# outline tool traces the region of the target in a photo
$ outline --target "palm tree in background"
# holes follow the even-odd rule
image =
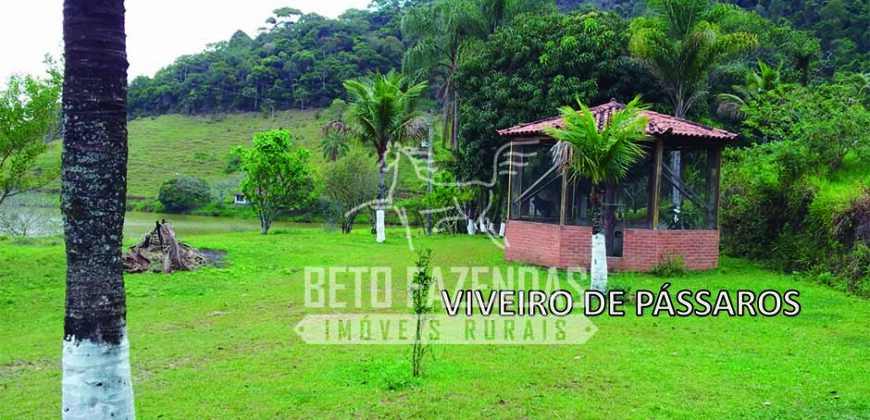
[[[402,34],[412,44],[403,57],[403,72],[414,75],[414,79],[438,81],[437,98],[442,105],[443,123],[442,146],[448,138],[451,148],[455,150],[458,143],[460,93],[455,84],[455,76],[460,66],[475,49],[476,45],[521,13],[532,11],[555,10],[555,2],[551,0],[437,0],[411,8],[402,19]]]
[[[124,0],[64,0],[63,25],[65,64],[62,104],[64,127],[61,190],[67,264],[63,351],[62,414],[65,418],[134,418],[133,396],[126,331],[126,307],[121,248],[125,213],[127,161],[126,99],[127,95],[127,68]]]
[[[780,84],[780,73],[782,62],[776,67],[770,66],[760,60],[758,63],[759,71],[753,71],[748,73],[744,85],[740,86],[736,85],[732,87],[737,94],[722,93],[716,96],[717,102],[717,112],[721,117],[737,120],[744,119],[744,114],[741,109],[751,100],[760,94],[774,90],[778,88]]]
[[[360,79],[344,81],[344,86],[351,101],[344,121],[335,120],[328,123],[323,129],[327,134],[334,133],[349,139],[353,139],[370,146],[376,151],[379,171],[376,216],[377,220],[376,225],[377,241],[382,243],[385,239],[383,218],[384,212],[386,157],[387,150],[391,145],[412,141],[419,141],[426,135],[426,123],[419,117],[418,102],[428,85],[424,82],[406,87],[406,82],[403,76],[394,71],[384,74],[377,73]]]
[[[602,185],[609,183],[617,183],[625,179],[631,166],[645,154],[639,143],[647,140],[646,129],[648,118],[641,113],[647,108],[640,102],[640,97],[636,97],[622,109],[612,113],[610,120],[604,122],[601,130],[598,129],[598,123],[588,107],[578,100],[579,112],[568,105],[559,109],[564,122],[564,128],[549,127],[544,131],[558,141],[552,151],[556,164],[561,166],[573,183],[580,178],[588,178],[591,182],[590,200],[592,205],[591,289],[602,291],[607,289],[607,268],[604,226],[601,203],[598,195]]]
[[[757,45],[757,36],[744,32],[725,34],[720,33],[714,21],[716,17],[726,13],[735,6],[722,4],[711,7],[711,0],[651,0],[649,4],[656,14],[654,18],[638,17],[631,22],[632,35],[629,46],[631,54],[643,64],[659,82],[673,104],[675,116],[685,119],[689,109],[706,93],[707,79],[714,69],[726,59]],[[675,150],[672,154],[673,173],[679,176],[681,172],[680,152]],[[678,207],[681,200],[680,191],[674,186],[672,193],[672,204]]]
[[[757,43],[757,36],[744,32],[725,34],[719,32],[713,20],[731,6],[721,4],[711,9],[710,0],[653,0],[649,4],[656,13],[656,18],[638,18],[632,21],[630,47],[631,52],[657,79],[671,100],[675,115],[680,118],[685,118],[688,111],[706,91],[706,85],[709,74],[725,59],[754,47]]]
[[[346,138],[334,132],[325,133],[320,144],[322,154],[325,159],[334,162],[349,152],[349,145]]]
[[[475,1],[461,0],[437,0],[433,2],[420,5],[409,10],[402,19],[402,35],[413,44],[405,53],[402,67],[405,74],[415,74],[415,80],[440,80],[436,97],[442,105],[443,123],[443,132],[442,146],[448,138],[451,146],[455,150],[458,140],[458,124],[459,92],[455,84],[455,76],[461,63],[470,52],[472,43],[486,35],[485,19]]]

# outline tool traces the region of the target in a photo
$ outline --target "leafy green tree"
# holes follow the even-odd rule
[[[743,86],[732,86],[736,94],[731,94],[723,93],[716,96],[718,105],[717,110],[720,116],[732,119],[742,119],[744,116],[742,109],[746,104],[750,100],[761,93],[776,90],[780,85],[780,71],[782,64],[775,68],[768,65],[763,62],[758,61],[759,72],[753,71],[747,73],[746,80]]]
[[[196,177],[182,176],[167,181],[162,184],[159,191],[158,199],[163,205],[165,210],[170,213],[182,213],[197,209],[209,203],[212,199],[211,188],[207,181]]]
[[[63,336],[62,416],[66,419],[103,418],[135,418],[134,402],[126,324],[127,307],[123,273],[122,246],[127,190],[127,162],[128,154],[126,108],[127,96],[127,67],[124,0],[65,0],[63,6],[64,59],[65,64],[62,105],[64,131],[62,161],[61,208],[63,214],[66,257],[66,294]]]
[[[480,13],[484,20],[484,28],[491,34],[495,33],[498,28],[502,26],[510,23],[513,18],[519,15],[530,12],[539,13],[548,13],[556,10],[556,6],[555,1],[551,0],[476,0]]]
[[[760,61],[767,63],[781,63],[780,74],[782,82],[809,84],[813,73],[817,72],[821,62],[822,52],[819,41],[811,31],[795,28],[786,20],[773,22],[760,16],[756,12],[734,9],[724,9],[724,12],[716,16],[716,26],[721,33],[730,33],[745,32],[757,36],[758,40],[756,48],[734,56],[714,71],[710,79],[708,91],[721,92],[726,90],[725,86],[733,85],[742,82],[747,70]],[[734,78],[728,79],[733,74]]]
[[[462,65],[457,76],[457,84],[466,93],[461,106],[460,150],[453,169],[459,180],[493,180],[493,159],[505,140],[497,135],[498,129],[554,116],[562,105],[572,103],[578,96],[583,103],[601,104],[612,98],[628,100],[640,92],[650,99],[664,99],[656,82],[640,64],[628,58],[627,46],[629,38],[627,22],[615,13],[525,14],[502,28],[485,42],[474,56]],[[476,207],[483,208],[489,196],[477,188]],[[505,188],[496,188],[497,202],[506,200]],[[496,206],[499,213],[504,206]]]
[[[863,72],[870,71],[868,56],[870,56],[870,37],[868,37],[866,28],[870,26],[870,4],[865,0],[839,0],[817,1],[787,0],[767,0],[765,1],[752,2],[741,6],[754,9],[761,15],[773,21],[786,20],[798,28],[811,30],[820,41],[825,58],[822,63],[822,71],[829,76],[838,70]]]
[[[851,96],[857,101],[862,102],[865,108],[870,108],[870,72],[860,73],[855,73],[846,71],[835,74],[835,80],[843,85],[852,87],[854,91],[854,96]]]
[[[285,130],[273,130],[254,134],[253,147],[248,149],[240,147],[235,150],[240,156],[242,170],[247,174],[241,185],[241,191],[251,204],[252,208],[258,215],[262,234],[267,234],[271,224],[280,211],[292,211],[304,207],[313,201],[317,195],[317,180],[310,162],[311,154],[307,149],[299,147],[293,150],[289,132]]]
[[[361,206],[371,201],[372,197],[377,194],[378,182],[378,169],[367,155],[359,150],[338,160],[326,168],[324,174],[324,195],[335,205],[336,215],[343,233],[351,233],[356,216],[362,210]]]
[[[599,130],[596,119],[587,106],[578,100],[579,112],[568,105],[561,108],[560,113],[564,121],[564,128],[549,128],[545,132],[559,141],[553,150],[554,160],[563,167],[571,179],[588,178],[592,185],[590,200],[592,204],[591,289],[602,291],[607,290],[607,268],[604,225],[598,192],[603,183],[617,183],[625,179],[631,166],[645,153],[638,143],[648,140],[645,129],[649,119],[641,113],[646,107],[640,103],[640,97],[636,97],[623,108],[612,113],[610,120]]]
[[[433,309],[430,303],[430,290],[434,280],[431,272],[432,250],[428,248],[418,252],[416,266],[417,270],[412,279],[409,293],[411,296],[412,308],[416,318],[416,325],[412,350],[412,376],[417,377],[422,376],[422,365],[427,346],[423,343],[425,321],[427,314],[431,313]]]
[[[49,68],[49,77],[40,79],[29,76],[11,76],[7,82],[7,88],[0,92],[0,206],[8,198],[46,185],[57,177],[57,170],[44,171],[37,167],[37,157],[47,150],[47,143],[56,133],[60,108],[61,74],[55,68]]]
[[[350,99],[350,108],[347,113],[347,121],[331,121],[323,128],[327,132],[334,132],[373,148],[378,156],[378,171],[377,242],[383,242],[386,238],[384,231],[384,210],[386,190],[385,178],[387,167],[385,159],[388,147],[413,140],[418,142],[426,134],[426,123],[419,117],[418,104],[421,96],[426,89],[426,83],[422,82],[405,88],[406,82],[404,77],[395,71],[384,74],[376,73],[363,78],[344,82],[344,86]]]

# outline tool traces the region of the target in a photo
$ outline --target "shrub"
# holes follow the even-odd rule
[[[866,128],[870,121],[870,112],[850,98],[848,87],[839,85],[825,85],[812,89],[794,87],[765,94],[743,108],[748,117],[744,124],[744,136],[758,144],[746,149],[729,151],[723,166],[724,184],[720,227],[723,250],[732,255],[765,260],[778,269],[788,273],[797,273],[831,287],[865,296],[870,295],[868,246],[870,233],[870,191],[865,187],[870,180],[865,169],[870,161],[870,135]]]
[[[163,206],[166,212],[173,213],[185,213],[199,208],[209,203],[211,200],[210,186],[207,182],[201,179],[193,177],[183,176],[166,181],[160,188],[158,199]]]
[[[328,213],[340,226],[343,233],[350,233],[353,227],[355,219],[358,213],[368,211],[359,207],[376,198],[378,185],[378,172],[374,161],[364,153],[356,151],[327,166],[324,175],[324,194],[331,204],[325,209]]]
[[[164,208],[163,204],[159,201],[155,200],[150,200],[134,201],[128,200],[126,207],[128,211],[147,212],[152,213],[164,213]]]
[[[688,273],[683,256],[678,255],[664,257],[664,260],[653,268],[650,273],[658,277],[670,278],[675,277],[680,277],[684,276]]]

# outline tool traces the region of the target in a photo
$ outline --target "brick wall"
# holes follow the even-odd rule
[[[505,257],[507,261],[519,261],[541,266],[560,267],[560,226],[553,224],[522,222],[511,220],[507,224],[505,236],[506,240]]]
[[[625,229],[622,258],[608,257],[608,268],[612,271],[647,271],[671,256],[683,255],[687,268],[693,270],[702,270],[716,267],[718,263],[719,234],[718,230],[669,230]],[[583,226],[567,226],[510,220],[507,225],[505,259],[509,261],[518,261],[542,266],[566,268],[571,267],[588,267],[590,258],[591,234],[591,227]]]

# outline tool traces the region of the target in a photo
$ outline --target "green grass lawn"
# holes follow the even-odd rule
[[[599,330],[584,346],[434,346],[422,379],[410,379],[410,346],[305,345],[292,328],[304,315],[329,311],[304,307],[303,268],[308,265],[387,266],[402,274],[415,258],[396,231],[380,246],[361,229],[348,237],[314,228],[290,227],[264,237],[253,232],[183,237],[195,246],[228,250],[228,267],[173,274],[144,274],[127,276],[128,318],[137,413],[141,418],[444,417],[461,414],[473,417],[634,418],[747,417],[866,418],[870,412],[870,306],[866,300],[769,272],[744,261],[723,258],[720,269],[669,280],[634,274],[613,275],[612,283],[657,290],[665,280],[677,288],[800,290],[803,311],[797,318],[606,318],[593,318]],[[60,358],[64,296],[64,252],[59,238],[24,242],[0,241],[0,374],[0,418],[54,418],[60,411]],[[483,237],[418,238],[417,244],[433,247],[437,266],[473,265],[507,267],[500,250]],[[394,301],[402,301],[405,291],[396,289]]]
[[[176,114],[139,118],[128,122],[129,157],[128,172],[128,195],[156,199],[161,183],[180,175],[195,176],[211,181],[226,177],[225,170],[231,150],[237,146],[250,146],[252,136],[255,132],[273,129],[286,129],[290,131],[296,145],[311,149],[316,167],[325,165],[320,149],[321,129],[326,120],[320,117],[317,110],[276,112],[274,119],[255,113],[229,114],[218,116],[189,116]],[[59,140],[49,144],[49,151],[39,158],[39,166],[44,167],[59,167],[61,148]],[[400,189],[422,191],[423,183],[415,177],[408,164],[402,165]]]

